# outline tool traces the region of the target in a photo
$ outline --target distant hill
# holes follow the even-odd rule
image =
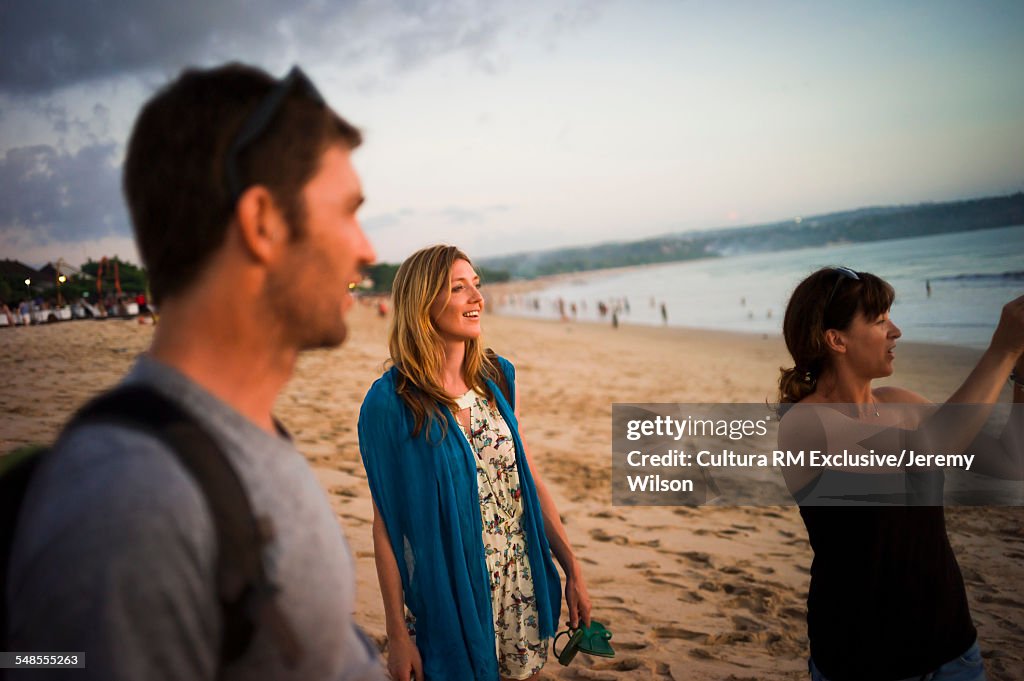
[[[985,229],[1024,224],[1024,191],[1007,196],[938,203],[926,203],[909,206],[872,207],[744,227],[688,232],[634,241],[620,242],[478,259],[485,267],[508,271],[515,278],[526,278],[568,272],[726,256],[748,253],[790,250],[831,244],[865,242]]]

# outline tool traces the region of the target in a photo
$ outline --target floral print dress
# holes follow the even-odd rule
[[[514,679],[525,679],[537,672],[544,666],[547,656],[547,640],[540,638],[537,606],[522,521],[523,509],[514,442],[508,426],[496,408],[491,405],[485,396],[472,390],[455,400],[459,408],[458,419],[476,457],[482,524],[482,536],[491,591],[499,669],[501,676]]]

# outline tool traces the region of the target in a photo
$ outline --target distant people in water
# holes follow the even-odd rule
[[[932,288],[930,283],[930,279],[926,279],[926,294],[930,299],[932,292]]]
[[[660,311],[663,322],[663,324],[667,325],[668,319],[668,315],[666,303],[662,302],[660,306]]]

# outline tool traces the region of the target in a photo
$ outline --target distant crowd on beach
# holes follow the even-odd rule
[[[587,299],[567,300],[560,296],[553,299],[524,294],[503,294],[495,300],[497,310],[508,309],[538,313],[543,311],[554,312],[562,322],[575,321],[588,314],[588,303]],[[616,329],[623,317],[630,315],[632,309],[628,297],[622,296],[590,301],[600,321],[609,321]],[[649,308],[658,310],[663,324],[668,325],[668,309],[666,301],[658,301],[652,296],[648,300]]]
[[[144,292],[132,293],[109,293],[94,301],[81,298],[62,304],[53,298],[36,297],[31,299],[25,297],[16,303],[0,302],[0,327],[9,327],[87,319],[126,318],[138,318],[143,324],[154,319],[155,308]]]

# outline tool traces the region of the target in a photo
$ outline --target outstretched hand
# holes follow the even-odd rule
[[[1024,295],[1008,303],[1003,307],[999,323],[993,335],[991,348],[1004,351],[1018,358],[1024,353]]]

